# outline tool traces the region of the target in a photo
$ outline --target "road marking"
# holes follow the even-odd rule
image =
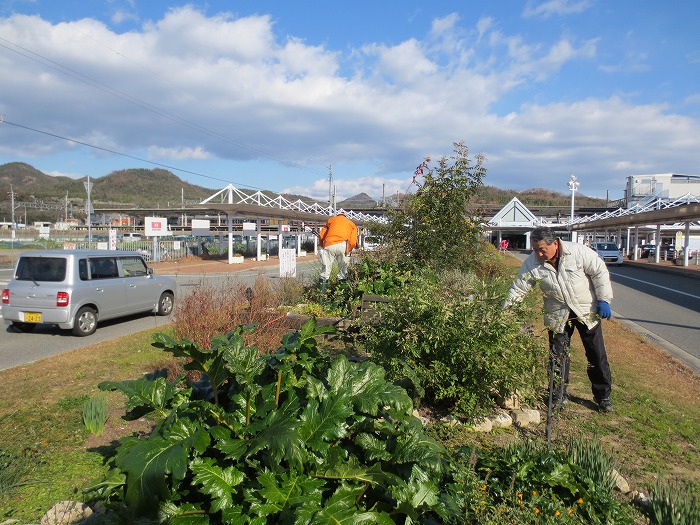
[[[680,294],[691,297],[691,298],[700,299],[700,296],[677,290],[663,286],[651,283],[647,281],[630,277],[625,275],[620,274],[611,272],[613,275],[642,283],[668,291]]]

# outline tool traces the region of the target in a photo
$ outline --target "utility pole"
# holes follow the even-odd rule
[[[13,187],[11,183],[11,189],[10,193],[11,199],[11,216],[12,228],[16,230],[15,219],[15,215],[14,196]]]
[[[91,193],[92,185],[89,175],[87,177],[87,182],[83,182],[87,193],[87,212],[88,234],[88,243],[92,243],[91,220],[91,214],[92,210],[91,199]]]
[[[333,164],[329,165],[329,210],[330,214],[332,214],[334,210],[333,201],[333,182],[332,165]]]

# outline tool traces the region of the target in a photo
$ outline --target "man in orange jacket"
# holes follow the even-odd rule
[[[328,219],[319,236],[322,248],[320,253],[323,267],[320,277],[322,289],[329,279],[334,261],[338,267],[338,280],[347,280],[347,269],[351,252],[356,247],[358,238],[358,233],[356,225],[341,212],[337,215]]]

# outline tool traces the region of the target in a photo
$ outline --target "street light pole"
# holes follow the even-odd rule
[[[574,217],[574,204],[575,192],[577,191],[580,184],[577,180],[576,175],[572,174],[568,183],[569,190],[571,191],[571,210],[569,227],[570,233],[570,239],[573,243],[574,241],[573,223]]]

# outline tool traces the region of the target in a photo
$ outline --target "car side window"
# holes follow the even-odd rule
[[[78,261],[78,265],[79,277],[81,281],[85,281],[88,280],[88,261],[85,259],[81,259]]]
[[[90,259],[90,271],[92,279],[103,279],[119,277],[119,274],[115,258],[111,257],[106,257],[102,258],[98,258]]]
[[[124,276],[129,277],[133,277],[144,276],[148,274],[147,267],[143,260],[139,257],[125,257],[121,259],[121,263]]]

